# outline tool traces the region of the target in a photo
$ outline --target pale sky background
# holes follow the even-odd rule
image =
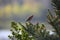
[[[8,29],[10,27],[10,23],[13,21],[20,22],[24,23],[27,18],[28,17],[32,15],[34,15],[34,18],[32,20],[33,23],[40,22],[40,23],[44,23],[47,27],[48,29],[52,29],[53,28],[49,27],[51,25],[47,24],[46,20],[47,21],[46,17],[48,12],[47,13],[47,9],[48,9],[52,10],[51,6],[52,7],[50,3],[50,0],[11,0],[13,1],[9,0],[0,0],[0,29],[4,29],[2,28]]]

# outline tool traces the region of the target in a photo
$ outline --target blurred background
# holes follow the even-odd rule
[[[0,0],[0,40],[9,40],[8,36],[11,32],[10,31],[11,22],[13,21],[18,22],[22,22],[24,25],[24,23],[27,18],[28,17],[32,15],[34,15],[34,18],[32,19],[32,23],[40,22],[41,25],[41,23],[45,24],[45,25],[48,31],[49,30],[53,30],[51,26],[47,23],[47,16],[46,18],[48,11],[47,12],[48,9],[52,10],[52,8],[50,0]],[[49,28],[49,26],[50,26],[50,27]]]

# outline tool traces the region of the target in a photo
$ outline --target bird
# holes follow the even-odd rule
[[[31,15],[31,16],[27,18],[26,22],[29,21],[31,21],[33,17],[33,15]]]

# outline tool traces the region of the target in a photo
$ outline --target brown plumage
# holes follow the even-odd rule
[[[31,21],[33,17],[33,15],[29,17],[28,18],[26,21]]]

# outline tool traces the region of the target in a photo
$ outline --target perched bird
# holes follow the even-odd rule
[[[33,17],[33,15],[29,17],[28,18],[26,21],[31,21]]]

